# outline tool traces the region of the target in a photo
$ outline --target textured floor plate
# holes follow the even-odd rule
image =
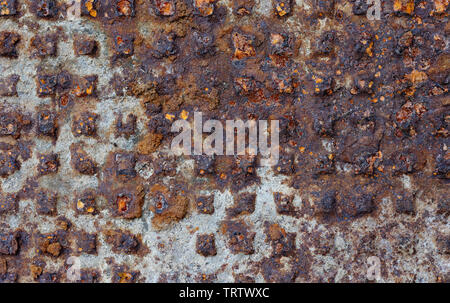
[[[89,282],[366,282],[372,280],[395,282],[450,282],[449,167],[449,45],[448,0],[393,0],[379,1],[349,0],[82,0],[79,5],[55,0],[0,0],[0,282],[64,282],[73,279]],[[279,120],[280,159],[275,167],[260,166],[261,156],[175,156],[169,147],[176,134],[171,132],[171,124],[179,118],[193,124],[194,112],[201,112],[204,120]]]

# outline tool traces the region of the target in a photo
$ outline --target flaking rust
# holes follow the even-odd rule
[[[380,20],[367,17],[372,8],[366,1],[276,0],[82,0],[79,17],[83,22],[69,21],[68,5],[54,0],[0,0],[0,282],[69,282],[70,256],[81,260],[80,282],[368,282],[367,259],[374,256],[381,260],[380,282],[450,282],[449,270],[449,118],[449,3],[445,0],[420,1],[400,0],[381,1]],[[193,123],[194,112],[202,112],[204,120],[279,120],[280,158],[274,167],[260,167],[261,155],[210,155],[176,156],[168,152],[174,135],[170,126],[179,119]]]

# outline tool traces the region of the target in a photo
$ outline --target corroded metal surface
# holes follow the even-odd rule
[[[450,161],[448,149],[449,95],[448,0],[417,1],[407,0],[381,1],[381,20],[368,21],[366,1],[278,0],[81,0],[81,18],[67,19],[67,3],[51,0],[4,0],[0,2],[0,276],[1,282],[66,282],[69,257],[78,256],[82,268],[80,280],[110,282],[206,282],[324,282],[367,282],[368,258],[374,256],[380,259],[382,281],[450,282],[450,238],[448,184]],[[192,121],[193,111],[201,111],[205,119],[280,120],[280,160],[274,168],[259,167],[259,157],[208,156],[176,157],[169,152],[172,120],[180,118]]]

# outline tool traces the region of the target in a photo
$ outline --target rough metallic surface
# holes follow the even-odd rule
[[[448,0],[382,0],[381,20],[369,21],[365,1],[322,0],[81,0],[81,18],[67,19],[67,3],[53,0],[3,0],[0,9],[0,282],[66,282],[71,255],[80,258],[82,282],[367,282],[368,258],[375,255],[381,261],[381,282],[450,282],[449,166],[449,35]],[[172,122],[179,118],[192,121],[194,111],[201,111],[205,119],[280,120],[280,161],[274,168],[259,167],[259,158],[224,156],[174,157],[170,152]]]

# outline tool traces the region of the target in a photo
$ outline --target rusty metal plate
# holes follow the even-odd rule
[[[83,0],[71,3],[60,0],[1,0],[0,13],[0,282],[369,282],[450,282],[449,166],[449,4],[447,0],[349,0]],[[279,122],[279,159],[274,167],[260,165],[261,155],[174,155],[170,146],[177,134],[170,130],[176,120],[194,122],[194,112],[202,113],[203,120],[262,120]]]

